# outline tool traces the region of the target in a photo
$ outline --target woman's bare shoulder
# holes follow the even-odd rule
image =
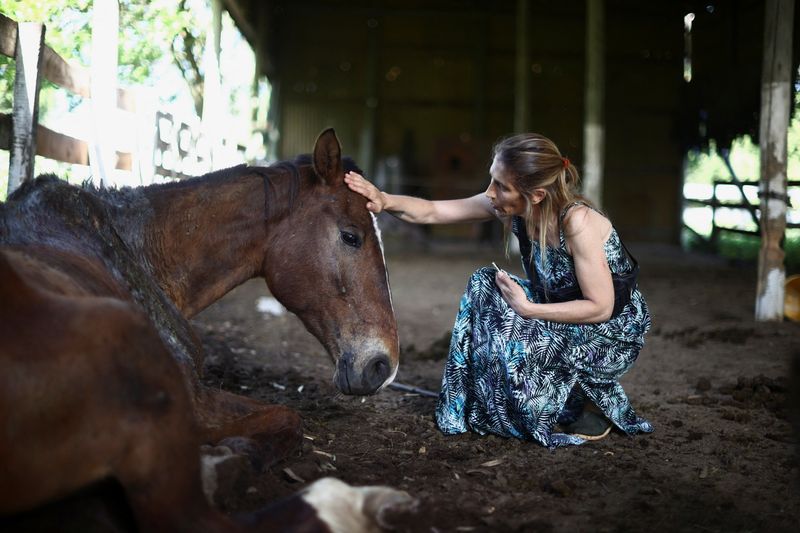
[[[601,213],[583,204],[578,204],[567,211],[563,221],[565,237],[571,237],[588,232],[595,234],[605,240],[611,232],[612,226],[608,218]]]

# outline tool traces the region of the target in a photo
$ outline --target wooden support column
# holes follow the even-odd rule
[[[787,191],[787,138],[791,101],[792,64],[791,57],[794,14],[794,0],[766,0],[765,12],[760,123],[760,198],[761,244],[759,259],[755,317],[759,321],[778,321],[783,319],[785,273],[783,244],[786,225]]]
[[[605,76],[605,0],[586,0],[586,8],[585,95],[583,194],[597,206],[602,207],[603,174],[604,162],[604,110]]]
[[[519,133],[527,132],[529,126],[529,107],[528,103],[530,84],[530,68],[528,26],[528,0],[517,0],[516,27],[516,62],[515,85],[514,132]]]
[[[376,141],[378,126],[379,100],[379,79],[380,75],[379,68],[380,22],[377,16],[370,16],[367,21],[367,33],[368,37],[367,52],[366,95],[365,101],[364,122],[360,150],[360,161],[367,176],[374,177],[376,169],[375,161]]]
[[[17,34],[15,60],[16,70],[13,100],[13,109],[12,132],[9,167],[8,191],[9,195],[24,182],[33,178],[36,149],[36,135],[38,119],[38,107],[44,46],[45,26],[39,23],[19,23]]]
[[[267,155],[267,160],[277,160],[285,158],[284,152],[281,148],[282,122],[282,100],[281,94],[282,80],[277,77],[271,81],[271,88],[267,115],[268,129],[268,136],[269,140],[268,144]]]
[[[474,47],[473,100],[473,120],[472,135],[477,139],[485,139],[487,130],[486,95],[486,83],[488,68],[488,56],[489,12],[481,10],[474,20],[475,30]]]

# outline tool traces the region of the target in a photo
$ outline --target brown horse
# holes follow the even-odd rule
[[[183,373],[203,442],[216,442],[228,436],[251,436],[259,442],[268,462],[286,454],[300,442],[302,422],[293,410],[279,406],[268,406],[233,394],[204,388],[199,381],[203,359],[202,349],[187,320],[249,278],[264,277],[274,297],[299,317],[335,360],[334,381],[343,394],[372,394],[391,382],[397,372],[399,345],[379,232],[373,216],[366,209],[363,201],[342,182],[348,161],[342,159],[340,144],[331,128],[317,138],[312,156],[263,168],[242,166],[177,183],[119,190],[96,190],[71,186],[49,175],[24,184],[0,208],[0,247],[8,261],[30,286],[68,297],[104,296],[128,302],[143,310]],[[86,337],[103,334],[96,327],[85,330]],[[12,333],[3,343],[21,343]]]
[[[5,339],[0,348],[0,495],[0,530],[62,530],[65,522],[47,513],[22,513],[111,477],[120,482],[140,531],[196,532],[232,531],[372,531],[379,525],[383,511],[413,504],[407,494],[385,487],[354,488],[333,480],[319,480],[304,492],[235,521],[212,508],[205,499],[201,484],[198,434],[189,394],[180,371],[148,319],[134,303],[109,297],[59,295],[30,285],[12,267],[5,253],[0,251],[0,338]],[[125,530],[125,520],[112,515],[110,521]]]

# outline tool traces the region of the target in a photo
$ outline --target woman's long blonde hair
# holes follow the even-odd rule
[[[579,192],[580,178],[577,170],[568,158],[564,157],[554,142],[540,134],[526,133],[511,136],[500,140],[493,146],[493,158],[511,174],[514,187],[524,196],[526,203],[526,210],[523,216],[528,235],[532,237],[536,232],[537,221],[534,217],[534,206],[531,200],[535,189],[542,189],[546,192],[543,200],[538,204],[540,213],[538,228],[538,238],[543,265],[546,263],[546,247],[549,222],[554,216],[558,217],[564,208],[577,200],[590,204]],[[532,258],[525,258],[532,262]]]

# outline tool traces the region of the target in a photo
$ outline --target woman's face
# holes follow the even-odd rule
[[[485,193],[491,204],[498,216],[524,215],[526,207],[526,201],[524,197],[513,185],[513,177],[506,167],[495,158],[490,168],[491,181]]]

